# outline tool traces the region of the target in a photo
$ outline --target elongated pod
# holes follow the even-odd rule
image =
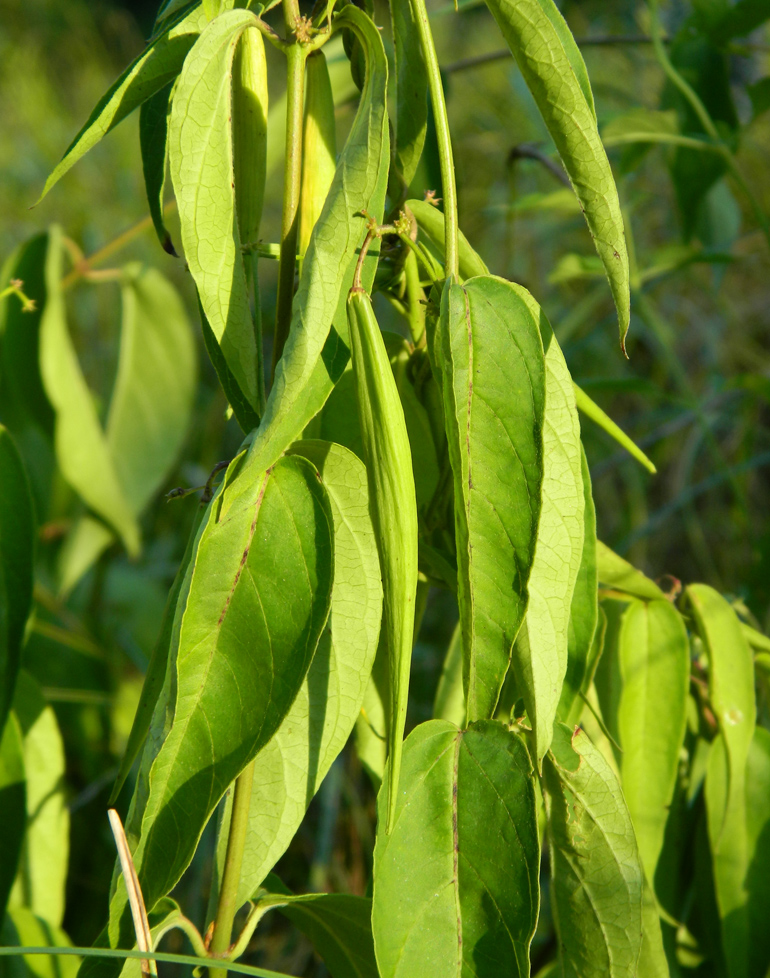
[[[233,68],[233,100],[232,105],[234,172],[236,207],[241,243],[245,245],[257,244],[264,200],[266,172],[268,93],[264,44],[260,31],[248,28],[242,34],[237,46]]]
[[[384,596],[384,625],[390,677],[390,714],[388,726],[389,761],[387,821],[386,832],[391,830],[395,808],[406,714],[413,636],[418,565],[418,531],[415,487],[405,418],[383,340],[367,292],[353,288],[347,301],[352,358],[360,425],[368,476],[370,508],[380,559]]]
[[[320,49],[307,57],[305,82],[306,90],[303,127],[303,163],[301,187],[298,253],[301,257],[306,253],[312,231],[319,217],[330,188],[336,168],[336,133],[333,95],[325,56]]]

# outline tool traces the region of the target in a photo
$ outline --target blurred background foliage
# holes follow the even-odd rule
[[[770,625],[770,248],[757,214],[770,212],[770,91],[770,32],[759,22],[733,37],[718,25],[729,0],[673,0],[662,11],[670,56],[703,100],[745,178],[745,187],[716,154],[670,146],[665,135],[702,136],[702,127],[665,76],[649,41],[649,10],[638,0],[566,0],[560,5],[584,53],[624,206],[635,268],[628,361],[620,354],[612,301],[581,216],[538,113],[485,7],[471,0],[454,7],[437,0],[431,6],[455,145],[462,229],[493,271],[526,285],[541,302],[555,327],[575,379],[644,449],[659,469],[652,477],[587,420],[583,427],[597,508],[599,537],[652,576],[705,581],[740,600],[762,628]],[[182,262],[165,254],[148,226],[99,267],[136,260],[159,270],[182,291],[194,333],[200,374],[183,448],[170,463],[163,487],[141,518],[143,552],[132,561],[114,541],[71,591],[62,590],[61,553],[85,507],[56,468],[51,446],[20,438],[35,492],[40,530],[35,614],[23,661],[56,713],[65,759],[54,790],[71,815],[69,864],[63,855],[67,901],[62,925],[74,944],[91,944],[103,924],[114,850],[104,811],[159,627],[167,592],[184,547],[196,504],[195,497],[165,502],[163,492],[204,484],[216,462],[233,456],[241,439],[200,341],[192,284]],[[0,257],[54,223],[62,225],[74,263],[112,241],[146,216],[136,113],[89,154],[43,203],[31,210],[46,177],[109,83],[141,49],[155,18],[154,0],[0,0]],[[373,793],[352,750],[339,757],[278,871],[291,886],[364,893],[371,871]],[[102,418],[115,375],[120,332],[120,290],[108,274],[91,281],[81,277],[67,295],[70,326],[83,369]],[[429,718],[435,685],[458,612],[448,592],[433,592],[428,604],[413,667],[411,723]],[[252,961],[297,974],[324,975],[308,944],[277,919],[259,930]],[[211,832],[182,882],[180,903],[202,918],[213,843]],[[276,145],[268,186],[264,238],[276,241],[280,219],[281,157]],[[441,192],[435,149],[429,142],[412,193]],[[351,85],[338,73],[340,138],[352,119]],[[273,315],[275,262],[262,262],[264,321]],[[279,59],[270,50],[271,101],[277,104],[283,84]],[[383,327],[401,329],[382,296],[376,303]],[[0,391],[1,418],[15,434],[13,409]],[[388,8],[378,0],[375,18],[387,26]],[[653,133],[657,143],[628,140],[639,131]]]

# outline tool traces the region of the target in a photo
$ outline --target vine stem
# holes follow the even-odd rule
[[[254,764],[250,762],[237,779],[235,785],[224,868],[213,932],[210,945],[210,953],[212,957],[225,957],[230,949],[233,923],[238,906],[237,901],[248,822],[254,772]],[[209,970],[210,978],[224,978],[226,970],[211,966]]]
[[[302,141],[305,61],[308,53],[307,47],[297,41],[286,49],[287,63],[287,112],[283,208],[276,307],[276,319],[271,372],[274,378],[276,366],[282,354],[289,332],[292,310],[297,245],[302,161]],[[290,16],[287,2],[286,14],[287,24]]]
[[[445,229],[445,266],[447,277],[459,277],[459,230],[457,194],[455,172],[446,105],[438,61],[424,0],[411,0],[427,70],[431,100],[435,123],[443,188]]]

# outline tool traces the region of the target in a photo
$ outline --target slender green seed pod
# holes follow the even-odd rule
[[[380,559],[384,596],[384,627],[389,666],[390,712],[388,727],[389,766],[387,833],[391,830],[395,813],[407,703],[412,649],[418,569],[418,532],[416,498],[410,448],[403,410],[385,346],[367,292],[354,288],[348,296],[347,305],[353,367],[360,425],[368,476],[370,508]]]
[[[303,161],[300,204],[298,252],[301,257],[306,253],[312,231],[320,214],[330,188],[336,168],[336,130],[333,95],[325,56],[321,50],[309,54],[306,62],[304,119],[303,128]]]
[[[243,32],[237,46],[233,66],[232,97],[232,114],[235,192],[238,224],[242,244],[255,244],[258,240],[265,192],[267,136],[268,95],[265,50],[261,33],[254,27]]]

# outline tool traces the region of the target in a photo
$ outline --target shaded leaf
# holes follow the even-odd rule
[[[619,661],[622,686],[618,711],[619,742],[622,748],[621,767],[623,791],[634,826],[641,860],[647,879],[653,882],[663,843],[666,824],[675,789],[681,749],[685,733],[690,671],[689,639],[681,616],[669,601],[655,600],[648,603],[633,601],[623,615],[619,641]]]
[[[597,540],[597,560],[598,576],[600,583],[614,590],[621,591],[644,600],[666,599],[666,595],[656,584],[623,558],[618,555],[602,542]]]
[[[139,530],[134,513],[119,482],[109,447],[98,418],[92,397],[81,370],[67,326],[64,301],[61,289],[62,247],[61,229],[54,227],[49,231],[49,245],[46,261],[47,299],[40,326],[40,353],[41,371],[46,392],[56,412],[55,429],[55,445],[58,464],[64,477],[88,505],[121,536],[129,553],[135,555],[139,549]]]
[[[309,440],[296,443],[289,452],[312,462],[329,497],[334,525],[334,580],[329,618],[306,676],[291,707],[274,736],[256,757],[248,828],[238,893],[239,904],[250,898],[283,853],[299,827],[308,806],[348,738],[359,715],[376,652],[382,611],[382,589],[378,556],[369,513],[366,470],[360,460],[338,445]],[[219,831],[218,866],[223,871],[230,809],[230,799]]]
[[[748,904],[750,938],[748,948],[748,973],[751,978],[758,978],[765,975],[770,967],[770,933],[767,928],[766,911],[770,901],[770,733],[764,727],[756,727],[747,761],[746,796],[748,870],[744,883]]]
[[[10,899],[12,905],[26,907],[50,925],[61,926],[64,912],[69,853],[69,812],[65,802],[64,788],[65,760],[63,743],[54,711],[46,702],[36,681],[27,671],[21,670],[12,708],[21,728],[26,779],[27,831],[24,839],[18,873]]]
[[[418,725],[405,742],[396,820],[389,836],[383,831],[388,792],[379,792],[379,829],[376,842],[372,921],[378,965],[382,978],[422,978],[426,975],[454,975],[480,978],[529,976],[529,949],[539,909],[538,872],[540,858],[534,778],[528,750],[518,737],[496,721],[481,721],[462,732],[446,721],[434,720]]]
[[[608,277],[618,313],[621,346],[624,347],[630,314],[629,270],[622,215],[613,176],[597,130],[592,102],[587,101],[581,82],[588,84],[582,59],[561,16],[551,0],[486,0],[510,48],[555,143],[584,212],[588,226]],[[579,74],[574,73],[578,62]]]
[[[0,738],[0,923],[3,918],[9,894],[17,871],[26,824],[26,794],[23,745],[21,730],[14,714],[10,713],[7,717]]]
[[[153,224],[163,249],[170,254],[176,256],[176,252],[164,219],[164,194],[166,175],[168,132],[168,120],[172,91],[175,83],[170,82],[142,104],[140,111],[139,136],[146,193]]]
[[[0,731],[2,731],[13,698],[27,619],[30,611],[32,599],[36,523],[33,504],[24,466],[12,438],[5,427],[0,424]]]
[[[570,610],[582,557],[585,507],[580,430],[571,378],[558,343],[544,314],[525,290],[515,287],[525,300],[539,325],[545,351],[546,400],[543,429],[541,505],[536,544],[528,584],[529,601],[525,619],[514,646],[512,664],[534,733],[536,755],[539,761],[548,749],[568,661]]]
[[[465,726],[465,700],[462,679],[463,655],[461,627],[459,621],[455,628],[446,653],[433,704],[433,718],[448,721],[461,728]]]
[[[182,11],[161,33],[151,41],[143,53],[136,58],[104,95],[47,180],[40,199],[44,197],[69,169],[108,132],[145,101],[174,79],[181,69],[187,54],[207,22],[204,11],[198,6],[187,12]]]
[[[432,202],[411,199],[406,202],[407,208],[412,211],[417,221],[418,227],[424,232],[443,259],[445,241],[444,222],[444,215]],[[467,240],[461,230],[459,236],[459,274],[462,279],[489,274],[489,269]]]
[[[0,946],[54,947],[69,947],[70,942],[66,934],[58,927],[51,924],[24,907],[14,907],[9,909],[0,929]],[[4,978],[74,978],[78,970],[79,957],[71,956],[26,955],[17,957],[0,959],[0,975]]]
[[[426,135],[428,112],[428,79],[413,5],[407,0],[393,0],[390,5],[393,40],[395,52],[396,119],[396,137],[395,158],[406,189],[412,181],[421,157]]]
[[[556,723],[551,751],[543,761],[552,877],[551,901],[559,939],[562,974],[567,978],[634,978],[642,942],[642,914],[643,876],[631,822],[619,784],[607,763],[582,730],[571,731],[565,724]]]

